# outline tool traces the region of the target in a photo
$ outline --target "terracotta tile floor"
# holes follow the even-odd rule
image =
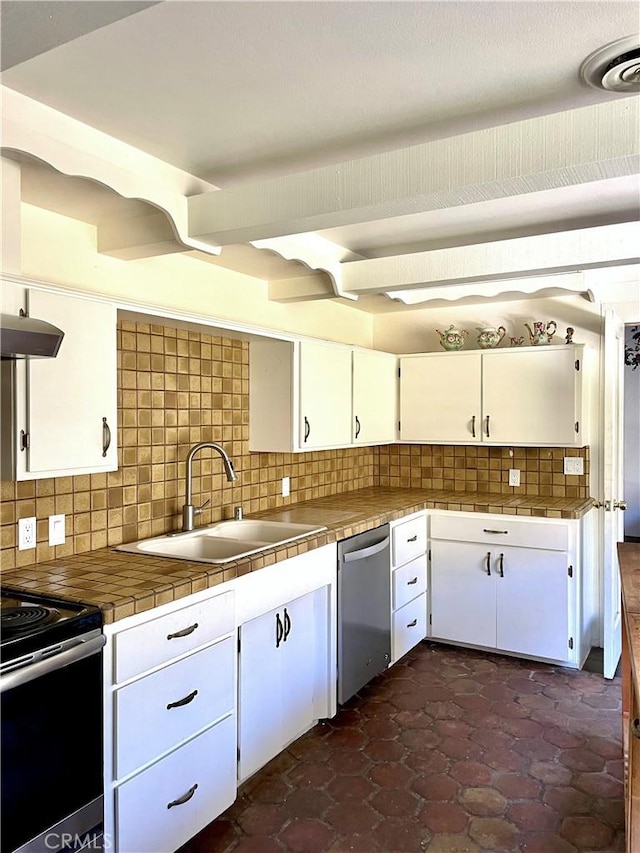
[[[334,720],[319,724],[241,787],[236,803],[183,848],[182,853],[315,853],[428,851],[434,853],[560,853],[624,850],[623,765],[621,742],[620,678],[605,682],[602,676],[424,642],[342,708]]]

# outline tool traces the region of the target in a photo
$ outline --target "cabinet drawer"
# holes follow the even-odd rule
[[[116,777],[120,778],[176,745],[215,720],[232,711],[234,707],[235,642],[230,637],[214,645],[142,678],[118,690],[115,697],[116,741],[115,749]]]
[[[427,614],[426,592],[393,613],[392,642],[392,657],[394,663],[398,660],[426,636]]]
[[[392,553],[393,565],[397,567],[412,560],[426,551],[426,515],[421,515],[395,525],[392,529]]]
[[[129,781],[116,790],[117,846],[118,853],[153,853],[176,850],[231,805],[236,796],[236,751],[235,716],[224,720]]]
[[[569,550],[569,525],[551,521],[537,522],[514,520],[508,516],[476,516],[471,513],[467,516],[451,516],[443,514],[434,514],[431,518],[431,538],[484,543],[488,544],[520,546],[562,551]]]
[[[180,656],[234,630],[235,622],[232,591],[207,600],[181,608],[119,633],[114,638],[115,667],[114,680],[119,683]]]
[[[400,568],[395,570],[392,575],[393,603],[393,609],[397,610],[419,595],[425,592],[427,587],[427,556],[423,554]]]

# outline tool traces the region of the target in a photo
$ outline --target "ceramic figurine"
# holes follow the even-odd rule
[[[506,333],[506,329],[502,326],[496,327],[476,327],[479,334],[478,335],[477,340],[479,347],[483,349],[488,348],[495,348],[500,344]]]
[[[519,346],[523,346],[525,342],[525,340],[523,336],[519,336],[521,337],[511,337],[510,340],[510,344],[512,347]]]
[[[557,329],[557,324],[553,321],[549,321],[545,326],[545,322],[534,322],[532,330],[528,323],[524,323],[528,331],[531,345],[546,345],[551,343],[551,340]]]
[[[452,324],[444,333],[437,329],[435,331],[440,337],[440,343],[445,350],[452,351],[461,349],[464,344],[464,337],[469,333],[465,330],[459,330]]]
[[[570,327],[567,327],[567,329],[565,339],[565,343],[568,344],[572,344],[573,340],[574,328]]]

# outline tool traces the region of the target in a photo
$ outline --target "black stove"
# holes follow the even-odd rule
[[[66,641],[102,627],[103,623],[102,613],[98,607],[54,597],[25,592],[3,587],[0,591],[0,649],[2,656],[2,671],[15,668],[19,661],[22,665],[46,656]]]

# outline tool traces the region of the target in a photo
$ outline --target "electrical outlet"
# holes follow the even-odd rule
[[[286,497],[290,496],[290,477],[282,477],[282,497]]]
[[[18,520],[18,550],[26,550],[36,548],[36,517],[30,517],[28,518],[22,518]]]
[[[520,486],[520,469],[509,469],[509,486],[515,487]]]
[[[53,546],[61,545],[65,544],[65,516],[63,514],[49,516],[49,534],[48,545]]]
[[[564,475],[583,475],[584,473],[583,457],[564,457]]]

